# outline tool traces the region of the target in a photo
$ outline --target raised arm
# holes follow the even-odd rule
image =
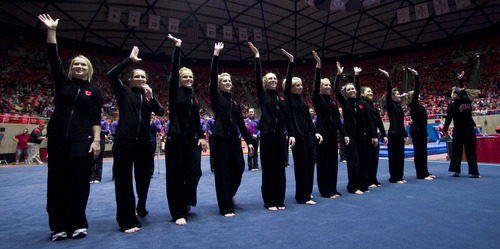
[[[458,78],[459,86],[460,88],[464,88],[465,87],[463,83],[463,77],[465,73],[464,72],[463,70],[459,75],[458,73],[457,80]]]
[[[415,79],[414,92],[409,105],[411,106],[414,105],[418,104],[418,100],[420,92],[420,85],[418,72],[415,69],[408,67],[408,69],[411,73],[411,74],[415,76]]]
[[[219,61],[219,57],[220,51],[224,48],[224,44],[221,42],[217,42],[219,43],[215,43],[214,49],[214,53],[212,59],[210,71],[210,83],[209,89],[210,87],[210,97],[212,102],[213,102],[217,101],[217,97],[219,93],[218,86],[218,75],[217,73]]]
[[[56,44],[57,43],[56,38],[56,31],[59,21],[59,19],[53,20],[49,14],[40,14],[38,17],[40,21],[42,21],[45,25],[47,29],[47,43],[54,44]]]
[[[336,94],[336,96],[341,105],[341,106],[345,106],[345,99],[342,94],[340,88],[340,77],[343,72],[343,68],[344,69],[341,65],[337,60],[336,65],[337,69],[337,73],[336,78],[334,83],[334,87]]]
[[[359,80],[359,74],[361,73],[362,69],[361,67],[354,67],[354,82],[355,88],[357,92],[357,97],[361,97],[361,86]]]
[[[313,98],[319,97],[320,91],[321,79],[321,60],[316,51],[313,50],[312,53],[316,61],[315,74],[314,79],[314,83]]]
[[[134,62],[138,62],[143,60],[138,57],[139,52],[139,48],[136,46],[134,46],[128,58],[125,59],[109,71],[108,71],[107,75],[114,93],[117,95],[126,87],[119,78],[119,75],[129,66]]]
[[[286,77],[286,83],[284,91],[284,95],[287,97],[290,97],[291,93],[292,83],[293,72],[294,60],[294,56],[282,48],[281,50],[289,59],[289,60]]]
[[[170,97],[174,96],[174,92],[179,88],[179,79],[180,57],[180,50],[182,42],[182,40],[172,36],[171,34],[168,34],[168,38],[175,42],[175,47],[173,53],[171,70],[169,78],[169,87],[168,89],[170,93]]]
[[[257,93],[259,102],[263,101],[264,91],[262,77],[262,68],[260,58],[260,54],[257,48],[250,42],[248,42],[249,45],[251,49],[255,56],[255,66],[254,64],[255,72],[255,78]]]
[[[386,105],[389,106],[388,103],[390,103],[391,100],[392,102],[392,88],[388,72],[379,68],[379,70],[386,78],[386,84],[387,88],[386,101],[387,104]]]

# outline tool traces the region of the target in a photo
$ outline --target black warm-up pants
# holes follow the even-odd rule
[[[371,146],[369,146],[368,152],[369,160],[368,158],[367,169],[367,186],[371,185],[372,184],[379,185],[380,183],[377,178],[378,167],[379,159],[379,153],[380,145],[375,146],[377,147]]]
[[[181,218],[187,219],[188,210],[187,206],[196,206],[197,202],[197,189],[198,183],[202,174],[201,169],[201,147],[197,145],[199,139],[193,138],[188,138],[178,135],[174,135],[167,140],[166,147],[166,188],[168,203],[171,215],[174,221],[175,221]]]
[[[96,159],[92,162],[91,174],[90,181],[101,181],[102,179],[102,175],[103,159],[103,155],[105,148],[105,144],[100,144],[100,153]]]
[[[295,145],[292,149],[294,164],[294,171],[296,186],[295,198],[297,202],[302,204],[310,200],[313,186],[314,168],[314,140],[313,135],[301,135],[299,134],[295,136],[296,141]]]
[[[476,145],[476,135],[474,131],[468,132],[453,133],[452,152],[449,169],[450,172],[454,172],[461,173],[461,162],[463,150],[465,144],[465,153],[467,158],[469,169],[468,173],[474,175],[479,175],[477,162]],[[490,152],[493,153],[499,153],[497,152]]]
[[[266,131],[261,133],[261,156],[262,178],[262,184],[261,188],[264,204],[266,208],[271,207],[284,207],[285,192],[286,190],[285,161],[283,150],[283,144],[285,139],[285,135]]]
[[[234,206],[232,200],[240,185],[245,165],[241,145],[241,139],[234,139],[218,136],[214,136],[214,163],[215,183],[218,205],[220,210],[220,214],[224,215],[230,213],[234,213]]]
[[[48,162],[47,195],[47,205],[46,209],[49,217],[49,225],[51,230],[57,233],[65,231],[70,234],[77,229],[84,228],[88,228],[88,224],[85,213],[90,189],[89,181],[91,170],[92,156],[88,152],[92,141],[72,141],[51,137],[48,141],[48,149],[51,153]]]
[[[389,182],[394,183],[398,181],[403,180],[404,170],[404,153],[405,139],[404,135],[396,132],[389,131],[388,138],[388,146],[389,168],[390,177]]]
[[[427,134],[423,134],[413,133],[413,132],[409,134],[411,134],[413,146],[414,148],[414,161],[416,172],[417,179],[423,179],[429,176],[430,174],[428,170],[427,161]]]
[[[254,148],[254,153],[252,156],[248,156],[247,162],[248,164],[248,170],[256,169],[260,168],[258,166],[258,153],[259,139],[255,139],[252,137],[250,138],[251,142],[251,143]]]
[[[153,160],[151,156],[150,141],[146,140],[118,139],[114,141],[113,150],[114,163],[115,189],[117,208],[117,214],[116,219],[122,231],[135,227],[140,227],[141,223],[137,219],[135,214],[136,212],[135,197],[133,187],[132,170],[134,171],[136,186],[136,190],[138,198],[137,209],[138,214],[146,212],[146,203],[151,177],[151,165]]]
[[[369,190],[366,184],[367,180],[367,163],[369,159],[369,153],[366,153],[371,145],[371,139],[365,135],[362,135],[358,137],[350,136],[350,140],[348,145],[346,145],[345,150],[347,162],[348,180],[347,189],[349,193],[353,193],[358,190],[365,191]]]
[[[336,194],[340,194],[337,190],[338,160],[338,135],[331,135],[321,134],[323,137],[323,142],[318,145],[317,158],[317,178],[318,188],[321,196],[328,198]]]

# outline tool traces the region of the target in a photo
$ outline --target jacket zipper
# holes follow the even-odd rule
[[[138,117],[139,115],[139,121],[137,130],[136,139],[137,140],[139,140],[139,136],[140,128],[142,120],[142,113],[143,97],[141,93],[140,95],[140,100],[139,113]]]
[[[72,119],[74,112],[75,105],[78,98],[79,94],[81,90],[82,89],[78,88],[76,96],[74,100],[70,115],[70,116],[68,124],[67,132],[66,133],[65,138],[68,138],[69,133]]]

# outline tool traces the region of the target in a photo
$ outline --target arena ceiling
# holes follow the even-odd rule
[[[78,41],[116,49],[130,50],[135,44],[140,47],[142,53],[157,54],[170,53],[174,43],[167,38],[171,18],[178,20],[178,32],[172,34],[182,39],[183,56],[194,61],[210,59],[215,41],[222,41],[226,44],[222,54],[224,60],[241,61],[252,60],[253,55],[246,42],[251,41],[259,48],[263,60],[274,61],[286,59],[279,49],[284,48],[295,54],[297,59],[312,59],[311,50],[317,50],[322,57],[362,56],[367,54],[399,48],[424,46],[430,42],[438,40],[448,40],[475,34],[482,31],[499,33],[500,0],[364,0],[362,10],[329,10],[330,1],[334,4],[352,4],[351,0],[331,0],[324,1],[296,0],[117,0],[29,1],[18,0],[14,1],[1,1],[0,6],[0,24],[41,32],[45,32],[45,27],[37,19],[37,14],[46,13],[61,20],[58,29],[58,36]],[[429,16],[417,20],[416,6],[427,2]],[[160,16],[159,30],[149,28],[150,15]],[[450,12],[440,14],[438,9],[434,7],[434,2],[446,2]],[[207,32],[207,24],[216,24],[216,38],[209,38]],[[121,14],[115,23],[109,21],[109,11],[118,9]],[[399,23],[398,14],[399,9],[408,10],[407,22]],[[139,13],[139,26],[129,26],[129,18]],[[223,39],[224,25],[232,32],[232,39]],[[247,29],[247,40],[239,37],[240,30]],[[311,7],[312,2],[324,2],[320,9]],[[261,42],[255,40],[261,30]]]

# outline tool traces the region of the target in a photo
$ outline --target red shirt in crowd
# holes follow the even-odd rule
[[[30,134],[29,133],[27,134],[22,133],[15,136],[15,138],[19,140],[18,141],[17,148],[20,149],[27,149],[28,147],[28,145],[27,145]]]

